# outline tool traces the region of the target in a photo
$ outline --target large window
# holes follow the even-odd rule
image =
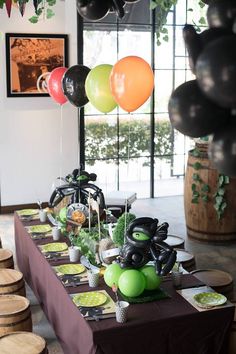
[[[153,68],[155,75],[155,87],[153,96],[138,110],[130,114],[118,109],[106,115],[99,112],[89,104],[85,106],[84,122],[85,130],[85,165],[87,170],[97,173],[99,184],[105,193],[112,190],[133,191],[137,192],[138,197],[154,197],[168,195],[183,194],[183,178],[187,153],[192,141],[171,128],[168,115],[168,100],[173,89],[182,83],[193,78],[188,66],[188,61],[182,37],[182,28],[185,23],[192,23],[193,12],[195,19],[202,16],[199,6],[196,1],[178,0],[178,6],[169,13],[167,24],[169,40],[162,42],[161,46],[157,46],[154,34],[155,30],[155,17],[159,14],[150,12],[147,0],[142,0],[134,5],[126,5],[126,17],[120,22],[115,15],[109,15],[102,21],[91,23],[84,21],[84,64],[92,68],[100,64],[115,64],[117,60],[128,55],[137,55],[146,60]]]

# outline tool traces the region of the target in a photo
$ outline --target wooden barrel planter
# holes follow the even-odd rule
[[[167,244],[174,248],[183,249],[184,249],[184,245],[185,241],[184,239],[178,236],[174,235],[168,235],[166,240],[165,241]]]
[[[196,269],[196,264],[194,255],[186,251],[181,249],[177,249],[177,257],[176,261],[180,263],[184,269],[188,272],[191,272]]]
[[[0,295],[7,295],[14,294],[24,296],[26,295],[25,289],[25,285],[23,277],[23,274],[19,271],[11,269],[0,269]]]
[[[229,299],[233,296],[233,280],[232,276],[228,273],[220,270],[214,269],[200,269],[193,271],[192,274],[201,281],[212,288],[217,292],[224,295]]]
[[[17,295],[1,295],[0,298],[0,336],[4,335],[11,332],[20,331],[27,331],[32,332],[32,321],[31,317],[30,304],[29,300],[24,297]]]
[[[33,333],[25,332],[15,332],[4,335],[0,338],[0,342],[1,354],[48,354],[48,352],[46,342],[42,337]]]
[[[234,317],[231,328],[229,340],[229,349],[228,354],[235,354],[236,352],[236,303],[235,301],[231,303],[233,303],[235,307]]]
[[[207,155],[207,151],[200,151],[200,155],[196,158],[193,154],[193,150],[189,152],[187,167],[185,176],[184,195],[184,203],[187,232],[188,236],[196,240],[210,242],[222,242],[236,240],[236,178],[230,178],[230,183],[225,185],[225,192],[224,197],[227,203],[227,205],[222,216],[219,221],[216,211],[214,207],[215,201],[214,195],[217,189],[219,173],[213,166]],[[209,192],[202,190],[208,185],[209,187]],[[199,197],[194,196],[194,190],[199,193]],[[202,182],[199,182],[199,178]]]
[[[0,269],[5,268],[9,268],[13,269],[14,267],[13,253],[10,250],[6,249],[0,249]]]

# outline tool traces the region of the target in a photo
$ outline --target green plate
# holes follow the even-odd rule
[[[46,233],[50,232],[52,229],[50,225],[48,224],[44,224],[46,225],[36,225],[30,226],[28,230],[29,230],[30,233],[40,233],[38,234]]]
[[[103,305],[107,301],[107,297],[104,293],[95,291],[93,292],[87,292],[75,295],[75,296],[72,297],[73,301],[76,305],[77,306],[90,307],[94,307]]]
[[[66,275],[74,275],[79,274],[83,272],[84,272],[85,268],[82,264],[65,264],[63,265],[57,266],[56,269],[59,273]]]
[[[222,305],[226,303],[227,302],[227,298],[223,295],[215,292],[202,292],[204,293],[200,293],[193,296],[195,297],[193,297],[196,303],[199,307],[205,308],[209,308]]]
[[[36,209],[25,209],[17,211],[18,215],[21,216],[32,216],[38,214],[38,210]]]
[[[66,243],[64,242],[55,243],[57,242],[53,243],[51,243],[43,245],[41,247],[44,253],[45,252],[62,252],[68,249],[68,247]]]

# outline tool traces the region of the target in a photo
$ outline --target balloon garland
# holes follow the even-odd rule
[[[236,176],[236,119],[235,115],[236,105],[236,2],[233,0],[213,0],[204,2],[209,4],[207,15],[208,24],[210,28],[199,34],[195,31],[194,27],[186,24],[183,30],[183,35],[189,57],[190,68],[196,76],[196,80],[189,81],[179,86],[172,94],[170,98],[168,107],[170,119],[172,126],[185,135],[192,137],[201,137],[209,134],[213,134],[213,140],[209,147],[209,157],[220,172],[232,176]]]

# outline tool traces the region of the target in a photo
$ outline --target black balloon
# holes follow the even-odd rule
[[[172,94],[169,101],[168,109],[171,123],[174,128],[186,135],[192,137],[201,137],[215,132],[226,124],[230,117],[230,111],[217,106],[206,98],[199,88],[196,80],[192,80],[180,85]]]
[[[183,36],[188,54],[189,56],[189,64],[191,69],[194,74],[195,72],[195,66],[197,59],[200,54],[202,50],[202,43],[200,37],[193,26],[188,24],[184,26],[183,31]]]
[[[196,64],[196,72],[197,80],[201,89],[210,99],[223,107],[232,108],[236,107],[236,35],[231,35],[229,36],[224,36],[209,43],[198,58]]]
[[[223,36],[227,36],[232,34],[234,33],[230,30],[226,28],[222,28],[218,27],[220,28],[210,28],[205,30],[199,34],[199,36],[203,46],[204,47],[214,40],[218,39]]]
[[[236,122],[232,122],[232,123],[220,132],[215,133],[213,139],[209,147],[209,157],[212,161],[215,166],[218,170],[220,172],[227,175],[232,177],[236,177]]]
[[[76,65],[71,67],[65,72],[65,73],[62,80],[62,88],[65,95],[68,99],[70,103],[71,103],[77,107],[83,107],[89,101],[86,95],[85,88],[85,81],[88,74],[90,70],[88,67],[81,65]]]
[[[210,4],[207,11],[207,17],[208,23],[210,27],[226,27],[232,30],[234,22],[236,18],[236,1],[234,0],[215,0],[210,2]]]
[[[96,21],[97,21],[105,17],[109,12],[110,7],[111,3],[109,0],[77,0],[77,10],[82,17],[87,20]]]

